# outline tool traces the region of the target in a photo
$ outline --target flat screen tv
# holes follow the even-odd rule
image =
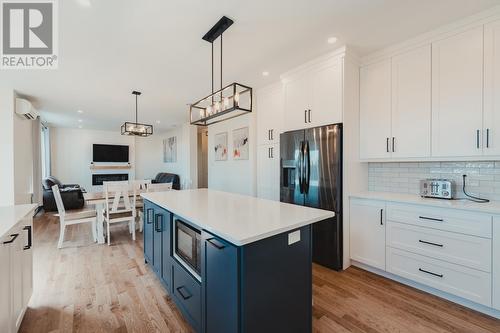
[[[93,145],[93,162],[129,162],[129,146],[123,145],[94,144]]]

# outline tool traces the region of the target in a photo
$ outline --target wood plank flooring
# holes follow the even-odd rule
[[[91,242],[89,225],[71,226],[67,229],[65,247],[59,251],[56,247],[59,230],[58,219],[48,213],[34,219],[34,293],[19,332],[39,333],[43,332],[192,332],[190,328],[149,268],[144,264],[141,233],[135,243],[131,240],[126,226],[113,226],[112,231],[112,246],[98,245]],[[476,332],[500,332],[500,321],[411,288],[353,267],[340,273],[315,265],[313,269],[313,294],[314,298],[313,319],[313,332]]]

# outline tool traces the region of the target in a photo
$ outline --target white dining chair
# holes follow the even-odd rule
[[[136,200],[136,189],[127,182],[107,182],[103,184],[105,196],[106,207],[104,217],[107,229],[107,241],[110,246],[110,225],[117,223],[128,223],[129,231],[132,235],[132,239],[135,241]],[[131,189],[133,195],[130,196]]]
[[[138,217],[139,227],[139,231],[142,232],[143,230],[143,207],[144,207],[142,198],[138,198],[136,204],[136,212]],[[151,180],[134,180],[133,182],[132,180],[132,185],[136,190],[137,191],[146,191],[147,187],[151,185]]]
[[[57,216],[59,217],[60,225],[60,232],[58,244],[58,248],[61,249],[64,241],[66,226],[84,223],[91,223],[92,235],[94,243],[97,241],[97,232],[96,228],[97,224],[97,214],[95,210],[82,211],[78,212],[73,212],[67,213],[65,209],[59,189],[57,185],[52,186],[52,190],[55,200],[58,212]]]
[[[173,184],[172,182],[168,183],[158,183],[150,184],[147,188],[147,192],[159,192],[168,191],[172,190]]]

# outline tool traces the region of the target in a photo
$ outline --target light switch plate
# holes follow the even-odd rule
[[[288,234],[288,245],[291,245],[295,243],[300,241],[300,230],[298,230]]]

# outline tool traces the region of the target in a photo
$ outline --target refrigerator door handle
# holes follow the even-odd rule
[[[303,163],[305,164],[304,171],[304,193],[308,194],[310,178],[310,154],[309,143],[307,140],[304,145],[304,158],[305,162]]]
[[[303,169],[303,141],[301,141],[300,144],[299,154],[298,161],[298,171],[299,189],[301,194],[303,194],[303,175],[302,177]]]

